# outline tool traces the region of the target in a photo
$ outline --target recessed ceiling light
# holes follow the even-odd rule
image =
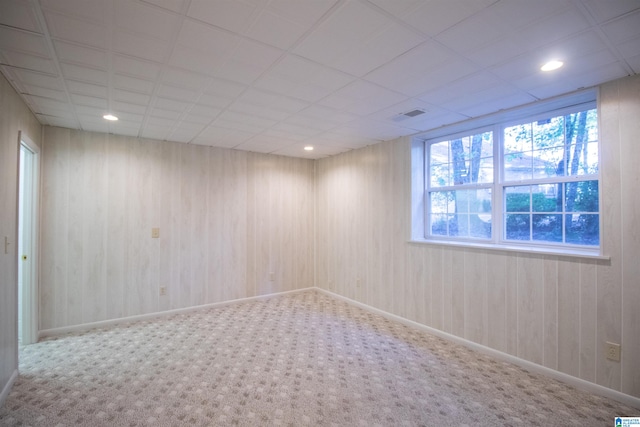
[[[118,119],[119,118],[111,114],[107,114],[102,117],[105,119],[111,121],[117,121]]]
[[[543,71],[550,71],[555,70],[563,66],[563,61],[553,60],[544,64],[540,69]]]
[[[314,147],[312,146],[305,146],[304,149],[306,151],[313,151],[314,149]]]

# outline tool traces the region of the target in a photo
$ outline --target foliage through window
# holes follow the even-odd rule
[[[502,123],[472,132],[426,141],[426,199],[427,203],[426,232],[428,238],[529,244],[598,247],[600,242],[599,218],[598,143],[597,110],[590,105],[579,109],[511,123]]]

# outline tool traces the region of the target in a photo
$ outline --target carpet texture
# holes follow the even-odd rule
[[[638,415],[640,411],[609,399],[593,395],[449,342],[312,290],[268,299],[193,312],[49,339],[20,349],[20,374],[0,414],[0,425],[63,426],[256,426],[261,425],[308,426],[612,426],[614,417]]]

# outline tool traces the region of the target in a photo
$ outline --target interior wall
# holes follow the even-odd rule
[[[17,350],[18,345],[17,328],[17,205],[19,146],[18,135],[20,130],[26,133],[33,142],[39,145],[41,136],[41,127],[37,120],[4,76],[0,74],[0,392],[3,391],[18,367]],[[5,236],[10,243],[5,254]]]
[[[602,239],[605,254],[612,258],[608,261],[494,251],[409,243],[411,215],[411,140],[407,137],[317,161],[317,286],[386,311],[520,358],[640,398],[640,261],[640,198],[634,196],[640,186],[638,163],[640,156],[640,75],[604,84],[600,89],[601,188],[603,220]],[[605,359],[605,341],[621,343],[622,361],[615,362]]]
[[[40,330],[62,327],[194,306],[313,286],[313,243],[314,163],[310,160],[80,131],[53,127],[44,127],[41,245]],[[160,238],[152,238],[151,232],[154,227],[160,228]],[[166,295],[160,295],[160,287],[166,287]]]

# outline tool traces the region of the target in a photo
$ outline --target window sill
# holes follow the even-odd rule
[[[442,240],[412,239],[407,243],[416,244],[420,244],[455,247],[461,248],[478,249],[506,252],[510,252],[530,254],[543,255],[559,256],[575,258],[592,259],[599,260],[610,261],[610,256],[601,255],[594,251],[570,249],[558,249],[546,248],[528,247],[516,245],[511,245],[487,243],[462,242]]]

